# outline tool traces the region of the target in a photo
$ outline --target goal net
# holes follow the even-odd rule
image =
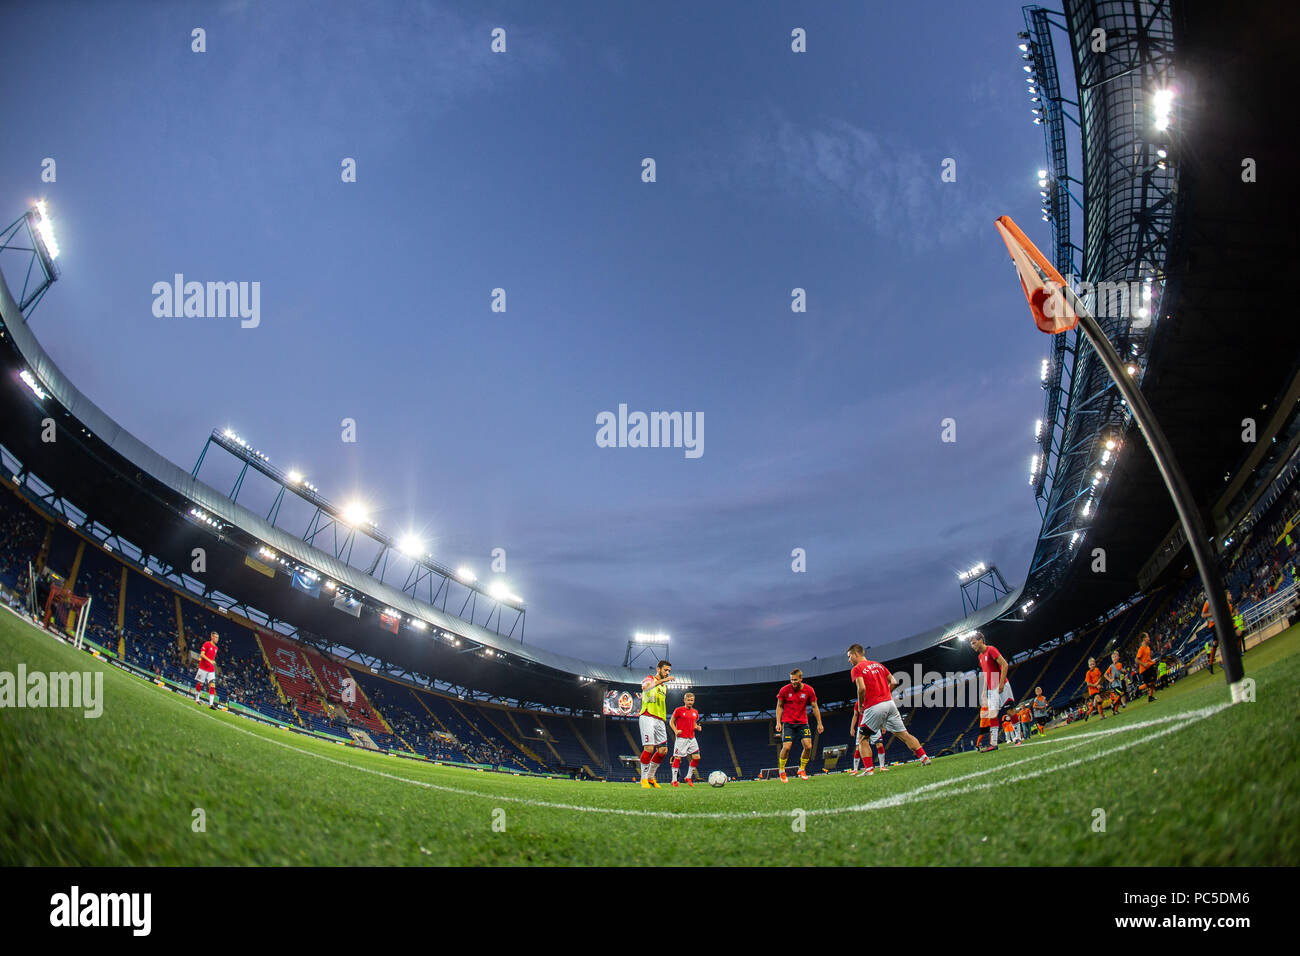
[[[41,623],[44,627],[53,629],[58,633],[67,637],[78,647],[82,646],[89,615],[90,597],[73,594],[69,589],[56,584],[51,586],[41,618]]]

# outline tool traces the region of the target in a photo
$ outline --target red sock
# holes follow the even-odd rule
[[[680,758],[675,757],[672,761],[672,765],[674,769],[680,768]]]
[[[697,757],[690,760],[690,766],[693,768],[697,766],[699,762],[699,758]]]
[[[640,760],[643,765],[649,764],[651,761],[651,755],[650,751],[643,751]]]
[[[914,752],[918,758],[923,758],[927,755],[923,746],[919,746]]]
[[[650,758],[652,763],[657,764],[661,763],[664,759],[664,755],[660,753],[656,752]]]

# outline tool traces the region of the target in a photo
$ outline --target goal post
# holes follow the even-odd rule
[[[56,632],[69,638],[76,648],[82,647],[89,614],[91,599],[87,596],[76,595],[69,589],[57,584],[51,586],[41,618],[41,624],[48,629],[52,626]]]
[[[37,620],[37,598],[36,577],[33,565],[29,559],[28,564],[29,575],[26,598],[26,610],[31,620]]]

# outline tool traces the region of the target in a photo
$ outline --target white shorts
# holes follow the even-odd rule
[[[644,714],[639,717],[639,727],[643,745],[646,749],[667,744],[667,729],[666,722],[655,717]]]
[[[884,734],[883,730],[872,732],[866,726],[860,725],[857,729],[857,741],[859,744],[865,740],[873,746],[880,742],[883,738]]]
[[[993,719],[1004,706],[1014,700],[1014,696],[1008,681],[1000,693],[996,689],[988,688],[985,695],[985,707],[988,719]]]
[[[196,673],[196,681],[200,684],[215,684],[215,671],[211,670],[206,670],[199,668]]]
[[[673,753],[675,757],[681,757],[701,753],[697,739],[693,737],[689,738],[679,737],[675,740]]]
[[[860,727],[870,730],[873,735],[880,733],[882,729],[891,733],[903,733],[906,729],[895,702],[891,699],[871,706],[864,711],[860,723]]]

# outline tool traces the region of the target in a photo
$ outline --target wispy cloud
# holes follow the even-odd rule
[[[691,176],[700,188],[782,194],[797,200],[812,200],[824,207],[841,209],[877,233],[918,251],[964,240],[987,228],[988,195],[980,184],[963,180],[961,156],[954,156],[955,149],[937,145],[923,149],[893,137],[886,137],[840,118],[797,121],[773,108],[764,115],[753,116],[733,126],[720,145],[690,157]],[[957,159],[957,182],[940,181],[944,158]]]

